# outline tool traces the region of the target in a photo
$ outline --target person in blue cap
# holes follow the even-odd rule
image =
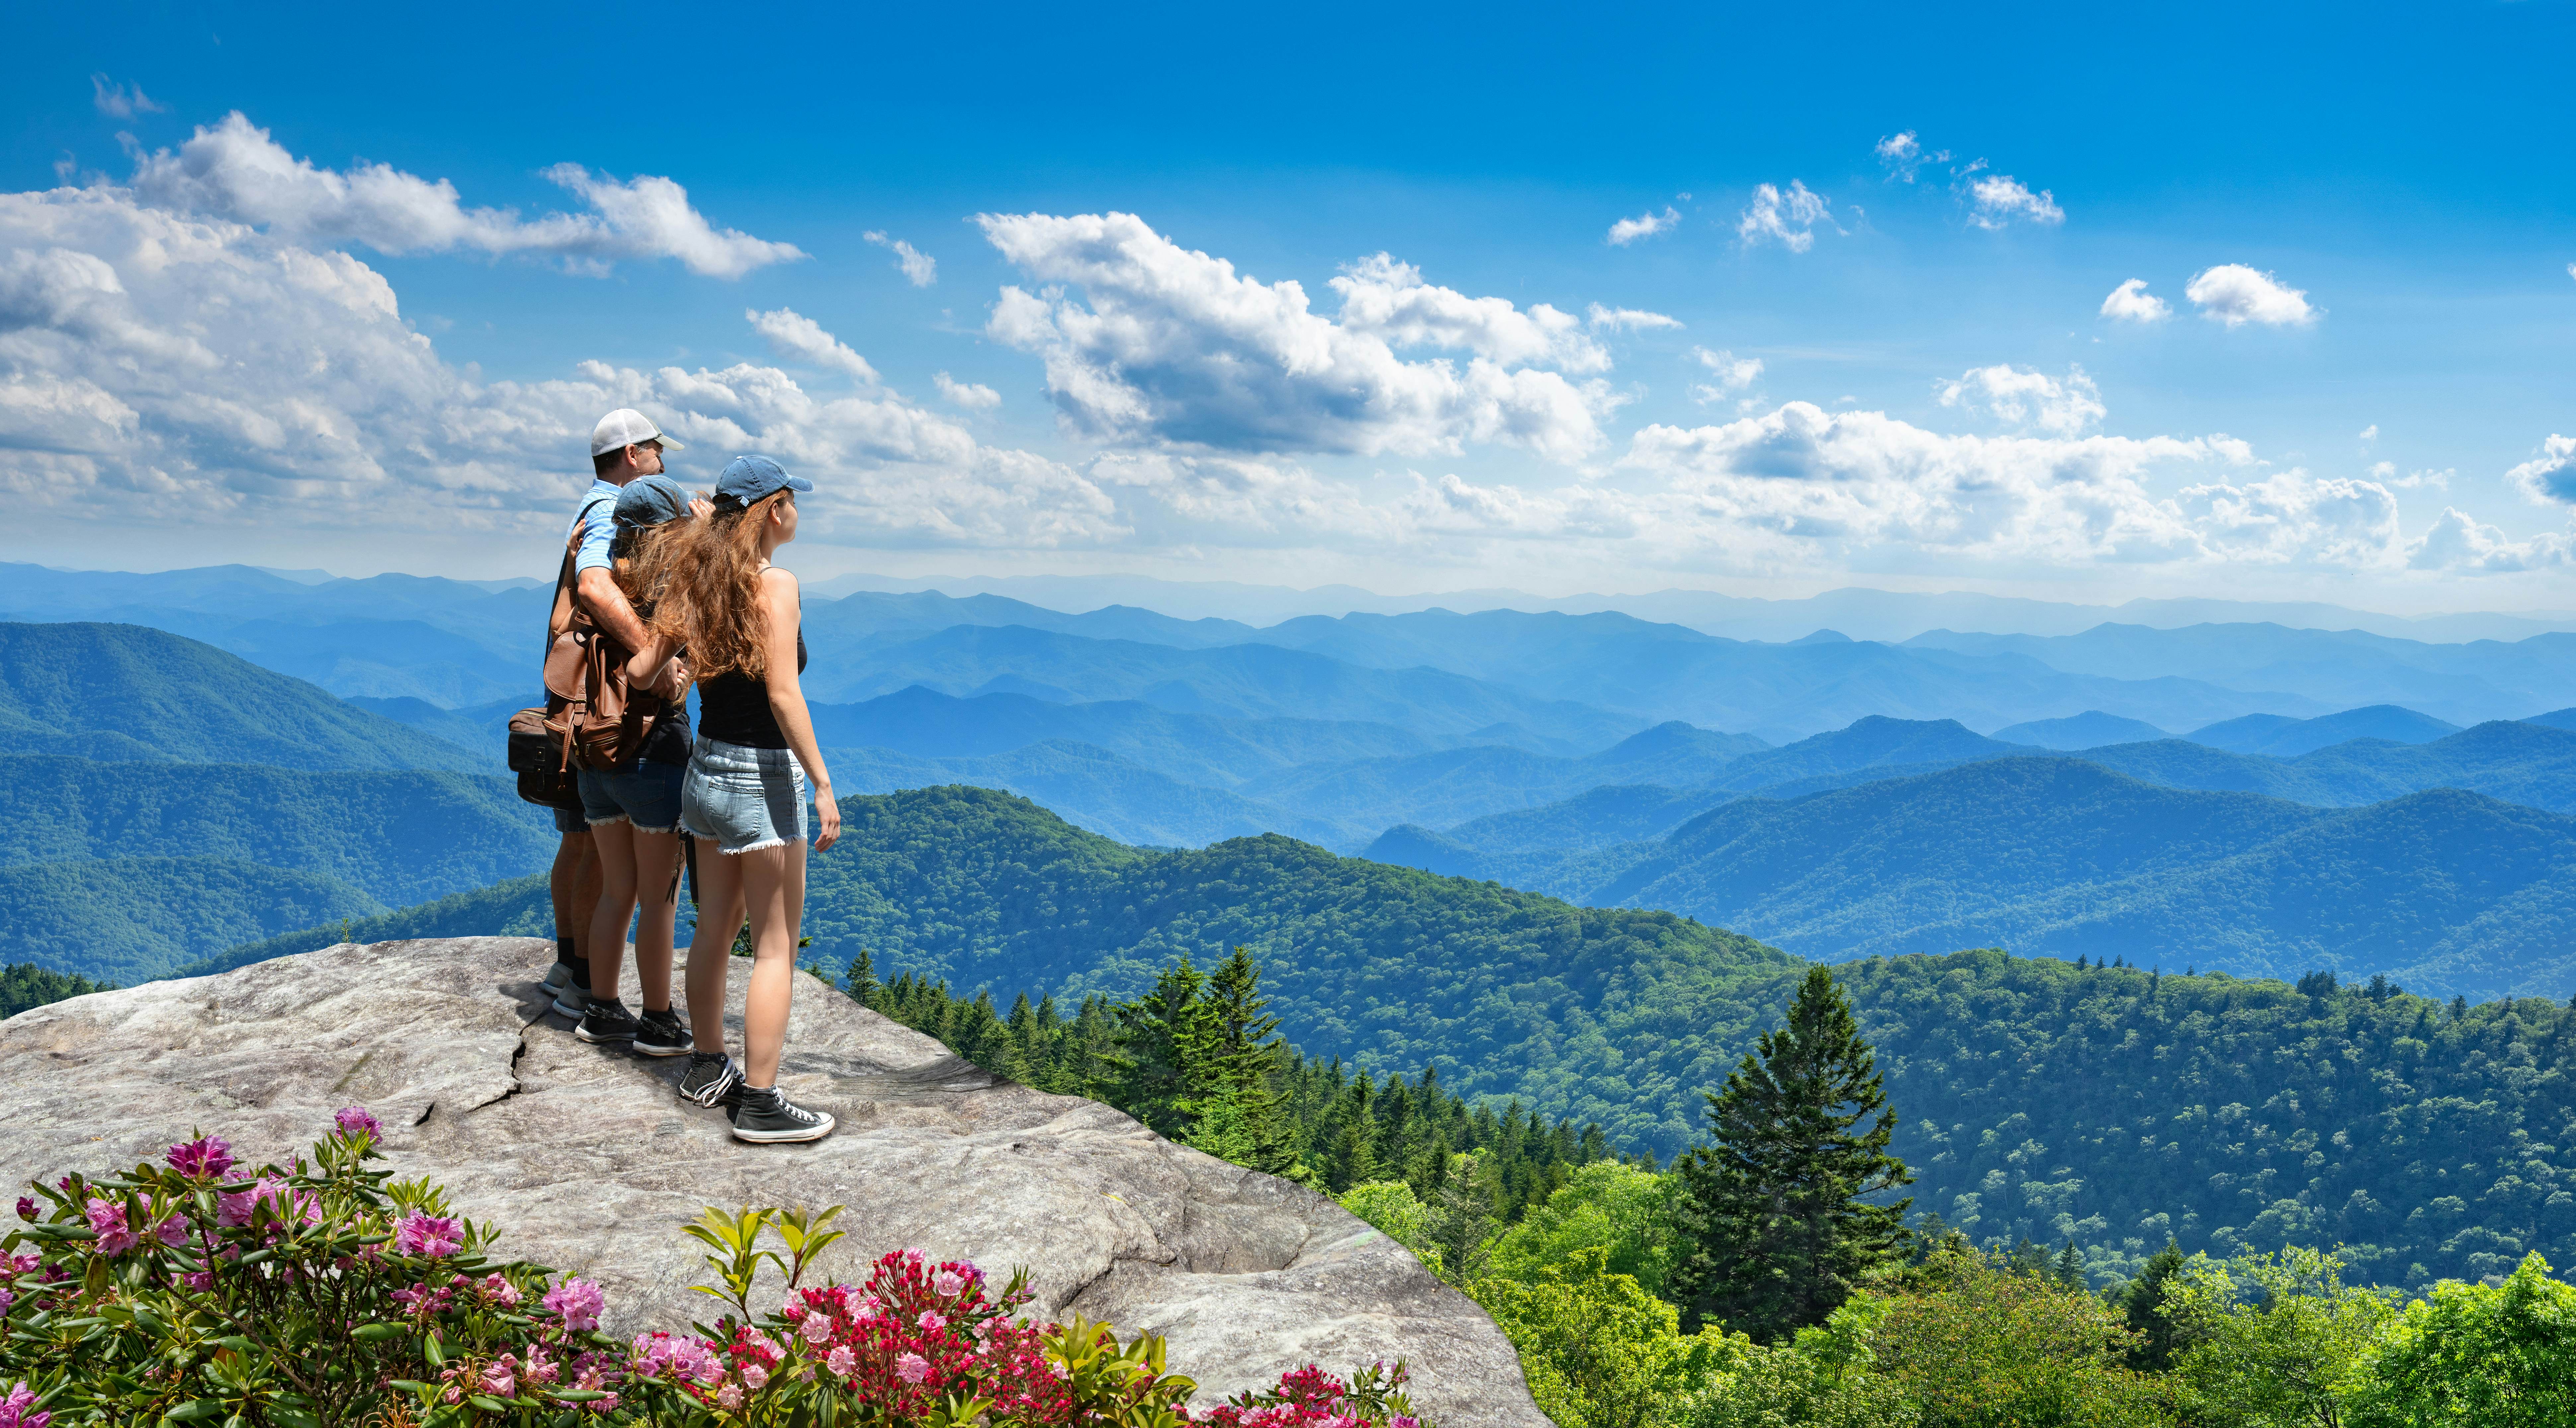
[[[593,1044],[628,1045],[638,1054],[661,1057],[686,1055],[690,1037],[670,1003],[682,785],[692,746],[685,728],[687,673],[683,660],[672,656],[635,688],[660,695],[665,705],[633,764],[619,770],[581,769],[577,784],[601,873],[600,895],[583,944],[588,952],[589,996],[574,1034]],[[614,503],[609,575],[641,624],[649,625],[691,516],[712,510],[665,475],[653,474],[634,478],[622,487]],[[636,917],[635,950],[642,1016],[629,1013],[619,995],[629,917]]]
[[[747,454],[728,463],[718,480],[711,515],[688,526],[655,610],[655,641],[628,663],[629,679],[649,680],[677,648],[685,647],[698,686],[701,714],[680,798],[680,825],[698,844],[699,917],[687,964],[685,996],[692,1036],[692,1061],[678,1087],[684,1100],[732,1108],[735,1138],[752,1142],[813,1141],[832,1133],[835,1117],[791,1102],[776,1082],[791,1003],[805,885],[809,796],[815,817],[812,847],[828,850],[839,836],[840,816],[798,679],[806,663],[797,580],[772,559],[798,532],[797,494],[814,488],[767,457]],[[731,944],[748,919],[754,955],[743,1020],[743,1060],[738,1067],[725,1046],[724,1008]]]

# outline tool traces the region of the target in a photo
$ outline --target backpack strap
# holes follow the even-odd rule
[[[612,501],[614,497],[604,495],[591,497],[577,511],[575,521],[567,538],[550,609],[546,648],[551,651],[554,641],[582,618],[577,596],[575,563],[587,520],[593,508],[603,501]]]

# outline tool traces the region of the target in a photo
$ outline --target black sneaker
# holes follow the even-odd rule
[[[637,1019],[633,1048],[635,1054],[652,1057],[669,1057],[690,1053],[693,1046],[692,1033],[671,1008],[666,1008],[657,1011],[648,1009]]]
[[[742,1093],[743,1077],[728,1055],[721,1053],[692,1053],[689,1068],[678,1085],[678,1093],[682,1099],[702,1106],[732,1109],[739,1106]]]
[[[734,1138],[753,1143],[803,1142],[822,1139],[833,1132],[837,1122],[831,1114],[805,1109],[788,1100],[777,1087],[753,1088],[743,1087],[741,1104],[734,1116]]]
[[[638,1034],[638,1020],[616,999],[591,999],[574,1032],[577,1038],[592,1044],[630,1044]]]

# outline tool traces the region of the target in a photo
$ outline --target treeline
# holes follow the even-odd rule
[[[11,964],[0,972],[0,1021],[32,1008],[80,995],[116,989],[113,983],[92,981],[81,976],[53,971],[31,963]]]
[[[1469,1102],[1442,1085],[1437,1069],[1380,1077],[1331,1059],[1308,1058],[1278,1036],[1253,958],[1239,947],[1214,969],[1202,973],[1185,955],[1163,969],[1146,995],[1123,1002],[1087,995],[1067,1016],[1052,997],[1016,995],[1006,1014],[988,990],[960,997],[944,981],[903,972],[889,984],[876,980],[872,956],[862,949],[845,984],[852,997],[898,1022],[935,1037],[980,1067],[1037,1089],[1104,1100],[1167,1136],[1245,1165],[1338,1194],[1371,1182],[1401,1181],[1426,1201],[1471,1207],[1474,1219],[1514,1224],[1586,1164],[1616,1158],[1602,1127],[1540,1117],[1518,1100]]]

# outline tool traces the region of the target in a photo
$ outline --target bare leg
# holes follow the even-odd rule
[[[632,864],[639,917],[635,935],[635,951],[642,1010],[667,1010],[671,1000],[675,903],[673,875],[681,859],[680,836],[677,832],[654,833],[634,831]]]
[[[587,833],[580,835],[580,862],[575,870],[573,882],[572,928],[577,939],[577,949],[586,959],[590,949],[590,938],[596,907],[601,895],[602,870],[595,837]]]
[[[627,923],[635,907],[637,892],[636,835],[630,823],[623,821],[593,824],[590,835],[600,871],[596,904],[590,921],[587,947],[591,995],[598,1001],[618,999],[626,942]]]
[[[805,886],[806,845],[801,839],[739,857],[747,913],[752,924],[755,964],[746,996],[744,1084],[754,1088],[774,1087],[792,1001],[795,960]]]
[[[570,939],[577,957],[585,944],[588,928],[586,919],[577,915],[577,880],[584,860],[591,856],[591,839],[586,833],[562,833],[550,872],[550,888],[557,939]]]
[[[711,844],[701,844],[697,864],[699,915],[686,966],[686,1000],[694,1050],[701,1053],[725,1053],[724,1014],[730,947],[744,920],[743,857],[717,854]]]

